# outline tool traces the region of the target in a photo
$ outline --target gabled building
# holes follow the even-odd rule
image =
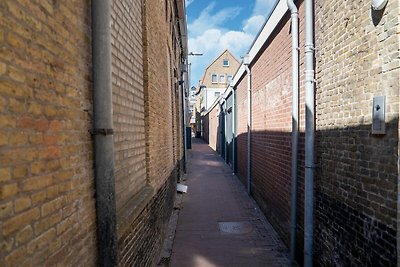
[[[200,107],[201,105],[200,113],[203,114],[211,107],[214,102],[225,90],[229,82],[232,78],[240,66],[240,62],[236,59],[230,51],[226,49],[206,68],[203,77],[200,81],[199,87],[197,92],[200,99]]]

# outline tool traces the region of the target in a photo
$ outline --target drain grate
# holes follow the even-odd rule
[[[239,222],[219,222],[219,229],[222,234],[245,234],[249,233],[253,231],[253,227],[251,223],[247,221],[243,221]]]

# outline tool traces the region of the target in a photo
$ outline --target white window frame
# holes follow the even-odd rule
[[[216,74],[212,74],[211,77],[211,83],[215,84],[218,83],[218,75]],[[216,77],[216,79],[214,82],[213,77]]]
[[[230,64],[229,59],[224,59],[223,62],[223,66],[225,67],[229,67]],[[227,64],[224,63],[227,62]]]
[[[220,74],[218,78],[219,83],[224,84],[226,83],[226,79],[225,74]],[[223,78],[222,80],[220,79]]]

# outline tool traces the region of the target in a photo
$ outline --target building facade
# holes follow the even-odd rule
[[[216,99],[220,97],[227,87],[227,86],[232,79],[237,70],[240,65],[240,63],[228,50],[224,50],[206,69],[202,79],[200,82],[198,92],[198,96],[200,99],[200,113],[203,114],[213,105]]]
[[[399,250],[399,199],[399,162],[399,85],[400,78],[399,39],[399,1],[388,1],[383,10],[378,11],[372,10],[370,1],[344,2],[334,6],[330,1],[315,1],[315,106],[315,155],[313,227],[314,263],[318,266],[398,266]],[[213,136],[211,146],[218,151],[218,140],[224,141],[225,150],[219,150],[227,162],[228,135],[233,133],[233,162],[232,167],[288,246],[290,242],[292,134],[292,77],[291,16],[285,1],[277,1],[275,8],[249,51],[249,68],[251,75],[250,100],[247,83],[249,77],[243,64],[233,79],[233,87],[226,90],[220,102],[206,113],[207,123],[205,136]],[[299,10],[300,83],[299,100],[300,105],[298,167],[297,173],[296,258],[299,263],[303,263],[305,192],[305,129],[304,46],[304,22],[305,14],[303,1],[294,1]],[[234,116],[230,126],[219,117],[229,114],[227,102],[233,97]],[[247,105],[251,101],[249,127]],[[384,116],[380,117],[376,112],[384,107]],[[338,23],[342,18],[345,23]]]
[[[2,266],[107,266],[99,250],[108,241],[103,239],[105,234],[99,230],[99,213],[104,214],[114,227],[108,227],[109,235],[115,237],[116,243],[103,249],[116,256],[113,263],[122,266],[153,266],[160,250],[173,204],[177,180],[182,173],[184,161],[183,134],[183,110],[185,75],[181,64],[186,62],[186,29],[184,0],[169,0],[164,2],[140,1],[111,1],[106,19],[111,24],[109,45],[111,98],[103,101],[110,101],[113,129],[94,129],[93,96],[99,90],[94,86],[92,47],[94,13],[91,1],[7,1],[0,2],[0,159],[0,261]],[[96,160],[92,137],[99,134],[103,136],[113,136],[111,155],[113,168],[106,175],[112,183],[108,191],[108,203],[115,208],[105,212],[97,205],[100,192],[94,171]]]

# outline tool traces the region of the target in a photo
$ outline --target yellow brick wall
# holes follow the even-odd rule
[[[115,162],[116,190],[116,196],[117,212],[121,211],[130,199],[136,195],[146,184],[145,139],[145,125],[144,120],[145,116],[144,103],[143,71],[142,28],[142,6],[140,1],[113,1],[112,12],[112,52],[113,110]],[[130,13],[125,11],[130,9]]]
[[[177,34],[176,30],[177,25],[169,22],[176,22],[173,2],[167,1],[167,5],[161,4],[154,5],[149,1],[145,1],[145,29],[146,35],[144,43],[145,47],[145,56],[144,61],[145,69],[146,125],[148,177],[150,184],[157,188],[162,185],[167,177],[169,177],[183,157],[181,148],[182,136],[182,126],[180,121],[181,109],[181,90],[177,83],[180,78],[180,63],[179,58],[180,54],[179,45],[176,38]],[[175,79],[174,74],[178,75]]]
[[[53,266],[57,263],[65,266],[69,265],[94,266],[96,259],[95,218],[92,149],[91,137],[88,131],[91,127],[90,116],[87,111],[91,109],[91,84],[90,1],[52,1],[2,0],[0,4],[0,237],[0,261],[2,266]]]
[[[396,235],[398,220],[398,139],[400,69],[399,50],[399,1],[388,1],[387,6],[381,11],[372,11],[370,1],[342,1],[334,4],[330,1],[321,1],[316,4],[316,79],[316,153],[319,166],[316,173],[317,188],[316,197],[316,254],[320,265],[396,266]],[[385,117],[386,135],[374,135],[371,130],[372,120],[373,98],[377,96],[386,96],[386,112]]]

